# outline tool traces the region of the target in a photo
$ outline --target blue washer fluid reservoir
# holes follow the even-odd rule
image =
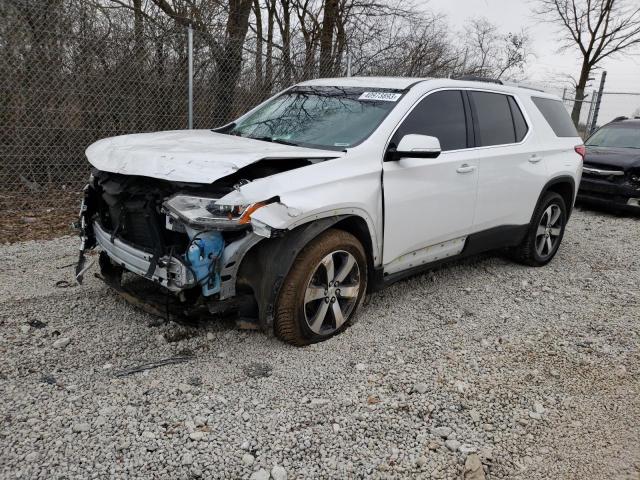
[[[210,296],[220,291],[220,260],[224,247],[224,240],[220,232],[214,231],[199,232],[191,229],[186,229],[191,241],[185,256],[186,263],[189,265],[196,277],[198,282],[202,287],[202,292],[204,296]]]

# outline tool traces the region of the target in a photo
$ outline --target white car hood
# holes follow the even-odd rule
[[[257,161],[264,159],[313,158],[334,158],[343,156],[342,152],[314,149],[285,145],[213,132],[209,130],[179,130],[118,136],[97,141],[87,148],[86,155],[89,162],[99,170],[115,173],[150,177],[178,182],[199,183],[211,183]]]

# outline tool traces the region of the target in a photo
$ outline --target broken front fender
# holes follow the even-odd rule
[[[238,288],[248,288],[252,290],[258,307],[258,317],[260,326],[264,329],[270,328],[273,324],[275,304],[284,280],[299,253],[309,242],[344,218],[340,216],[333,216],[310,223],[305,224],[288,232],[282,237],[263,240],[250,250],[243,260],[238,272],[237,284]]]

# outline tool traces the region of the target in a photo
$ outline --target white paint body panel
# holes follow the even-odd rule
[[[86,155],[90,163],[97,169],[122,174],[143,176],[179,182],[210,183],[233,173],[241,168],[266,158],[274,159],[293,158],[321,158],[341,156],[342,152],[312,149],[266,142],[247,138],[216,133],[209,130],[173,131],[136,134],[113,137],[98,141],[87,148]]]
[[[399,257],[437,243],[468,234],[473,224],[478,179],[477,162],[476,157],[467,151],[445,152],[435,159],[415,158],[404,158],[398,161],[384,163],[385,220],[384,237],[385,241],[384,256],[384,264],[390,263]],[[457,169],[463,165],[476,168],[468,173],[458,173]]]
[[[550,94],[514,87],[443,79],[353,78],[311,80],[302,85],[348,86],[407,89],[394,108],[369,138],[360,144],[343,152],[288,146],[216,133],[207,130],[164,132],[123,136],[99,141],[87,148],[87,157],[94,167],[111,172],[152,177],[179,182],[211,183],[261,159],[298,158],[331,159],[257,180],[242,186],[219,200],[219,204],[247,204],[277,197],[281,200],[261,208],[251,216],[260,223],[276,229],[290,229],[319,218],[335,215],[357,215],[367,223],[372,240],[374,266],[383,266],[386,273],[394,273],[438,257],[460,253],[467,235],[501,225],[522,225],[528,223],[543,186],[551,179],[563,175],[570,175],[578,186],[580,179],[581,161],[573,146],[583,143],[580,138],[557,138],[529,98],[535,96],[558,99]],[[396,162],[383,162],[383,157],[392,134],[412,107],[427,94],[440,89],[482,90],[513,95],[521,105],[531,130],[522,143],[505,147],[476,148],[443,153],[436,159],[406,158]],[[475,168],[462,174],[456,170],[464,163]],[[531,163],[528,158],[533,154],[541,155],[542,162]]]

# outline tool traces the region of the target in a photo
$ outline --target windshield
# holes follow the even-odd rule
[[[635,128],[623,126],[619,126],[615,127],[603,127],[587,140],[586,144],[587,146],[631,148],[640,149],[640,128]]]
[[[225,133],[263,140],[301,146],[337,150],[342,150],[362,142],[374,131],[403,95],[401,90],[389,90],[337,87],[295,87],[270,101],[238,122]]]

